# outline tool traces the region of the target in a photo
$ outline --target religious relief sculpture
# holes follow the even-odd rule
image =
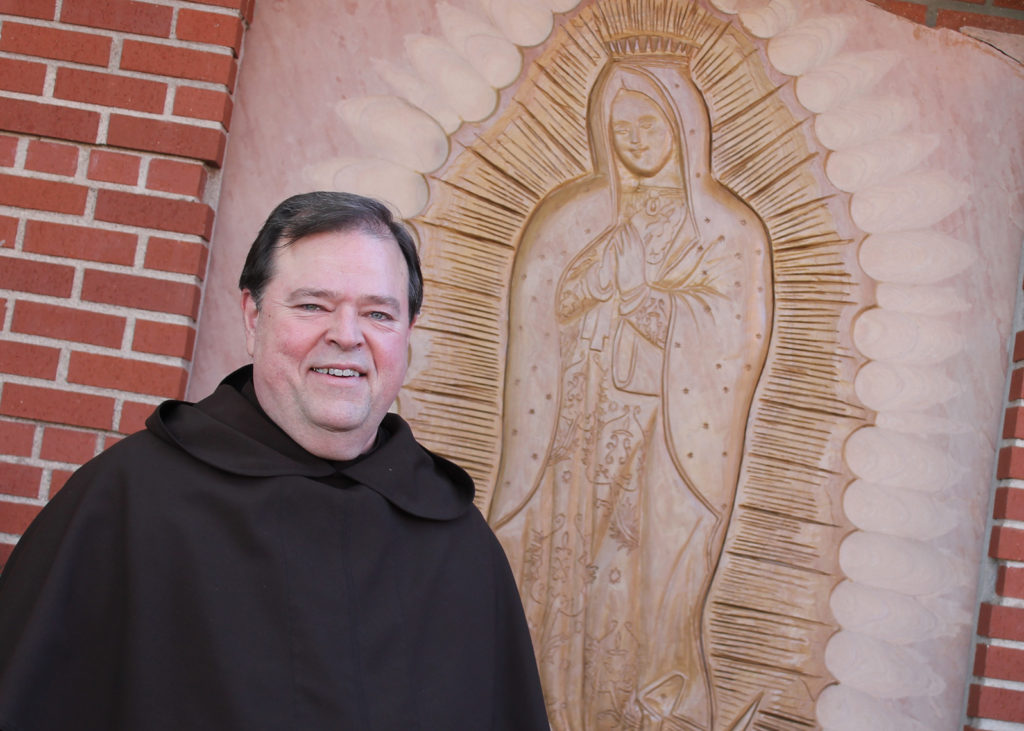
[[[475,470],[477,504],[495,528],[516,573],[538,655],[551,721],[557,730],[666,729],[693,731],[792,731],[818,727],[816,703],[836,682],[823,656],[836,627],[828,599],[841,576],[836,548],[849,527],[839,506],[850,477],[842,460],[844,441],[867,419],[850,386],[860,364],[850,336],[854,305],[865,296],[854,266],[856,233],[843,217],[842,198],[822,186],[822,160],[790,89],[768,73],[762,48],[736,24],[710,13],[699,0],[594,0],[565,22],[534,61],[500,113],[431,179],[430,206],[416,220],[435,307],[419,325],[424,365],[414,369],[401,407],[440,448]]]
[[[682,54],[610,60],[594,83],[588,106],[588,132],[593,172],[551,193],[535,210],[524,231],[514,268],[505,416],[505,451],[489,515],[519,577],[554,729],[713,729],[736,727],[740,719],[717,718],[701,620],[735,497],[750,406],[767,353],[772,312],[772,277],[767,234],[757,215],[711,175],[709,114]],[[548,324],[558,348],[537,347],[536,330]]]

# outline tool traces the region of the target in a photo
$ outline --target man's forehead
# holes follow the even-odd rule
[[[387,266],[386,275],[393,275],[401,278],[403,290],[408,283],[410,275],[407,262],[398,242],[389,232],[381,233],[372,229],[362,228],[348,228],[340,230],[331,230],[310,234],[281,244],[275,248],[268,283],[283,284],[280,280],[282,259],[302,259],[307,246],[312,243],[326,244],[328,253],[335,248],[340,248],[354,244],[365,245],[368,250],[386,251],[391,255],[386,260],[394,266]],[[302,282],[293,281],[284,286],[292,287],[291,292],[311,294],[316,290],[326,296],[340,294],[336,291],[332,292],[329,284],[308,281]],[[337,260],[335,267],[313,270],[328,275],[333,271],[345,273],[349,268],[346,264],[347,258]],[[294,271],[292,267],[286,266],[287,271]],[[335,241],[331,242],[331,237],[340,237]]]
[[[382,233],[373,229],[360,227],[351,227],[346,229],[318,231],[296,238],[281,237],[272,250],[272,259],[275,264],[284,256],[294,255],[304,251],[310,243],[317,243],[322,245],[326,242],[330,242],[328,249],[348,246],[354,243],[366,244],[368,249],[374,249],[394,251],[403,262],[402,270],[406,269],[405,258],[395,237],[388,232]]]

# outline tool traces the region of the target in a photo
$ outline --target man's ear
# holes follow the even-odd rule
[[[241,302],[243,321],[246,337],[246,347],[249,355],[253,357],[255,346],[255,336],[257,323],[260,315],[260,312],[255,299],[250,290],[246,289],[242,291]]]

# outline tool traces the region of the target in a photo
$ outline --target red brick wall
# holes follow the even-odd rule
[[[958,30],[966,26],[991,30],[1014,34],[1024,34],[1024,0],[867,0],[874,4],[896,14],[931,27],[947,28]]]
[[[973,667],[974,676],[968,689],[966,712],[969,722],[964,731],[987,728],[986,722],[1011,722],[999,728],[1024,728],[1024,563],[1024,445],[1024,392],[1024,329],[1016,334],[1002,437],[1003,441],[998,455],[992,517],[987,557],[994,569],[994,580],[983,580]],[[1024,298],[1019,296],[1018,313],[1024,308]]]
[[[166,397],[182,397],[191,363],[197,316],[244,31],[251,18],[252,0],[161,0],[0,0],[0,563],[31,519],[76,467],[124,435],[138,430],[154,405]]]

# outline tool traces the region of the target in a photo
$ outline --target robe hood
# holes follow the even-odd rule
[[[172,400],[163,402],[146,421],[147,429],[163,441],[174,445],[197,460],[229,474],[261,478],[296,476],[318,480],[343,490],[362,485],[376,492],[401,511],[417,517],[434,520],[452,520],[464,514],[473,503],[474,485],[468,474],[456,464],[427,450],[417,443],[408,424],[396,414],[388,413],[382,423],[382,437],[375,449],[351,461],[339,462],[322,459],[306,451],[270,420],[258,406],[252,393],[252,365],[237,370],[224,379],[212,395],[196,403]]]

